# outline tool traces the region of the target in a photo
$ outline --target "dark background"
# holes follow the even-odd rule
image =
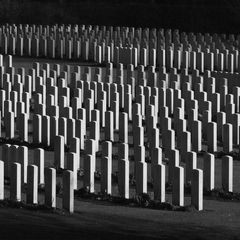
[[[28,23],[47,24],[62,23],[85,24],[111,25],[116,26],[133,26],[165,28],[177,28],[183,31],[203,32],[234,33],[238,33],[240,28],[240,0],[102,0],[104,1],[96,0],[36,0],[32,1],[28,0],[0,0],[0,23]]]

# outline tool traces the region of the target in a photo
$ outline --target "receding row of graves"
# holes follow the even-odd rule
[[[233,73],[239,71],[240,67],[239,43],[240,37],[233,35],[201,33],[188,33],[177,30],[172,30],[127,27],[122,27],[82,25],[49,25],[45,26],[41,25],[23,25],[7,24],[0,27],[0,48],[2,54],[10,54],[19,56],[38,57],[45,57],[55,59],[80,59],[84,61],[90,61],[100,63],[98,64],[111,62],[115,65],[121,63],[125,65],[132,64],[137,68],[138,65],[160,67],[164,66],[169,72],[171,68],[182,69],[199,70],[202,74],[205,70],[216,71],[227,71]]]

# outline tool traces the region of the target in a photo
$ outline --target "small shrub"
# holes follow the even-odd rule
[[[179,211],[188,212],[192,212],[197,211],[195,207],[192,205],[189,205],[181,207],[179,206],[175,206],[173,207],[173,211]]]
[[[173,205],[167,202],[161,202],[158,200],[154,200],[156,201],[151,201],[154,203],[152,204],[154,209],[165,210],[173,210]]]
[[[113,203],[124,205],[128,204],[132,201],[130,199],[126,199],[121,197],[110,196],[109,201]]]
[[[149,195],[146,193],[141,193],[143,194],[139,194],[134,197],[134,202],[139,206],[144,207],[148,207],[150,203],[151,200]]]
[[[92,193],[90,193],[89,188],[90,187],[85,187],[81,188],[77,190],[74,191],[74,195],[81,198],[87,198],[85,199],[95,198],[96,194]]]
[[[206,196],[213,197],[219,199],[235,201],[240,201],[240,193],[232,192],[227,192],[222,189],[214,189],[210,191],[204,191],[204,195]]]

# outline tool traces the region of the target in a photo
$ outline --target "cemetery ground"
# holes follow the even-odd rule
[[[214,239],[240,239],[239,235],[240,231],[240,199],[239,195],[233,196],[218,196],[217,192],[211,196],[204,196],[204,210],[199,212],[190,207],[168,210],[151,209],[144,207],[118,202],[110,201],[98,195],[85,197],[76,197],[74,201],[74,214],[70,214],[62,210],[61,188],[58,193],[57,202],[57,209],[53,211],[44,207],[26,209],[26,206],[19,207],[12,204],[8,207],[0,208],[0,229],[1,239]],[[44,59],[20,58],[13,57],[13,63],[16,68],[21,67],[30,68],[33,62],[37,61],[41,63],[46,62]],[[240,161],[235,159],[234,160],[233,182],[234,192],[240,192],[239,174],[240,170]],[[215,175],[216,187],[220,189],[221,183],[221,163],[220,158],[216,157]],[[45,167],[53,166],[53,151],[45,150]],[[186,187],[185,194],[185,206],[189,206],[191,201],[191,196]],[[39,192],[39,202],[43,207],[44,202],[44,190]],[[59,60],[59,64],[79,65],[84,66],[84,63],[74,62],[63,62]],[[95,193],[100,192],[100,182],[96,175]],[[113,174],[117,175],[117,161],[113,156]],[[203,165],[203,158],[200,154],[198,157],[198,168],[202,169]],[[29,151],[29,163],[33,162],[33,150],[30,146]],[[60,172],[57,175],[57,185],[61,187],[62,176]],[[117,184],[113,182],[113,195],[117,196]],[[134,197],[134,184],[130,185],[130,195]],[[171,195],[167,190],[166,198],[167,202],[171,202]],[[5,190],[5,196],[9,198],[9,187],[7,186]],[[80,175],[78,179],[78,184],[81,189],[82,183],[82,178]],[[130,161],[130,173],[134,170],[133,162]],[[96,162],[98,170],[100,158],[99,156]],[[23,190],[22,199],[25,202],[26,197]],[[113,145],[113,154],[116,154],[116,146]],[[130,146],[130,158],[133,153],[133,149]],[[153,194],[150,185],[149,197]],[[129,136],[130,144],[133,136]],[[58,63],[55,59],[52,63]],[[152,170],[148,167],[148,173]],[[50,64],[51,60],[46,60]],[[220,146],[218,152],[222,150]],[[235,152],[240,151],[235,148]],[[147,182],[151,182],[150,178]]]
[[[179,212],[155,210],[120,206],[113,206],[108,203],[75,200],[75,214],[61,213],[52,213],[48,211],[41,211],[10,208],[0,208],[1,239],[214,239],[239,239],[240,211],[239,202],[204,200],[205,211],[201,212]]]

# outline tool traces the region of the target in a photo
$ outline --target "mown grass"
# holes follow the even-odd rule
[[[116,196],[112,196],[108,194],[98,193],[99,194],[94,193],[90,193],[87,188],[82,188],[80,189],[75,191],[75,197],[81,199],[104,202],[111,204],[118,205],[122,205],[130,207],[138,207],[152,209],[160,210],[177,211],[195,211],[194,207],[189,205],[184,207],[176,206],[168,202],[161,202],[157,200],[152,200],[149,195],[145,193],[141,194],[136,194],[133,198],[127,199],[120,197]]]
[[[56,208],[53,208],[44,204],[29,204],[23,201],[15,201],[8,199],[3,199],[5,200],[0,200],[0,208],[11,208],[24,209],[32,211],[39,211],[43,212],[54,213],[59,214],[63,212],[64,211]]]

